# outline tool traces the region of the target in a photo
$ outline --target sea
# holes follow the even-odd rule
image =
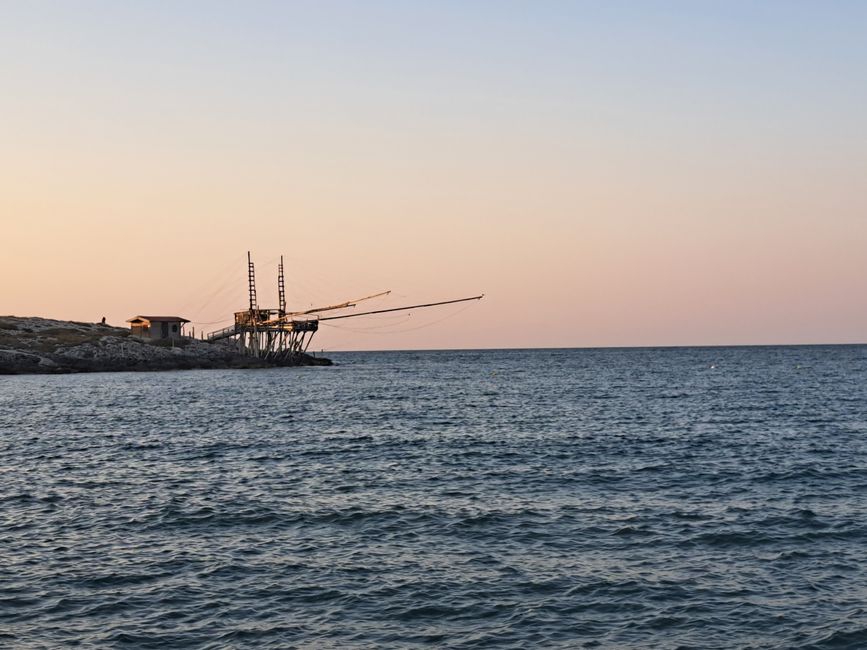
[[[334,353],[335,367],[0,377],[0,648],[867,648],[867,346],[809,346]]]

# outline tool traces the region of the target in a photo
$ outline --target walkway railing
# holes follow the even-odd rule
[[[236,325],[231,325],[231,326],[212,332],[207,335],[207,341],[214,341],[222,339],[227,338],[236,334]]]

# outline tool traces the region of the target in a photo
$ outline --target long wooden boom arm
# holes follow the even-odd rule
[[[295,312],[286,315],[304,315],[318,313],[324,311],[353,307],[359,302],[387,295],[392,292],[389,290],[383,292],[344,302],[340,304],[319,308],[315,308],[299,312]]]
[[[484,296],[484,294],[477,296],[438,302],[386,309],[377,310],[365,312],[354,313],[343,315],[324,317],[318,319],[323,321],[348,318],[399,311],[437,306],[464,302],[476,300],[481,300]]]
[[[318,313],[324,311],[340,309],[354,307],[359,302],[391,294],[390,290],[348,301],[335,305],[320,308],[316,308],[303,311],[291,312],[287,313],[281,317],[262,322],[261,325],[272,325],[281,323],[291,319],[294,316],[300,316]]]

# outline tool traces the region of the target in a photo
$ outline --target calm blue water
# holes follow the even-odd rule
[[[834,347],[339,354],[334,368],[0,377],[0,646],[17,648],[90,647],[194,648],[529,647],[704,648],[770,647],[865,648],[867,635],[867,347]]]

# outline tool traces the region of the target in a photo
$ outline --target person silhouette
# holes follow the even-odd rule
[[[101,324],[104,325],[106,324],[106,318],[103,316],[101,320]]]

